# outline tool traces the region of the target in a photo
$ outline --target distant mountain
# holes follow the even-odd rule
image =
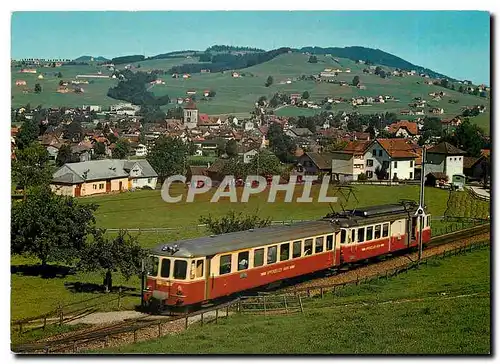
[[[353,60],[358,60],[369,61],[375,64],[407,70],[414,70],[420,73],[425,73],[434,78],[445,78],[456,81],[448,76],[438,73],[427,68],[413,64],[399,57],[381,50],[358,46],[353,46],[344,48],[336,47],[330,47],[326,48],[318,47],[304,47],[299,49],[295,49],[295,51],[306,53],[323,55],[328,54],[334,57],[347,58]]]
[[[84,55],[85,56],[81,56],[73,60],[75,62],[90,62],[93,57],[93,61],[100,62],[105,62],[110,60],[106,58],[101,56],[96,57]]]

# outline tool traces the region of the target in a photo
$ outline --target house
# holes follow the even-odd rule
[[[184,79],[188,79],[192,77],[191,76],[190,74],[183,74],[182,78]]]
[[[136,188],[147,187],[155,189],[158,175],[146,160],[139,160],[133,161],[113,159],[104,159],[102,160],[97,160],[65,164],[54,173],[51,184],[51,188],[56,194],[65,195],[76,197],[98,194],[124,191]]]
[[[432,114],[442,114],[444,113],[444,109],[442,108],[431,108],[430,111]]]
[[[196,94],[196,90],[191,90],[193,89],[189,90],[185,93],[188,95],[195,95]]]
[[[71,147],[71,150],[72,156],[80,162],[90,161],[91,159],[92,152],[92,148],[87,145],[82,144],[80,145],[75,145]]]
[[[140,142],[135,148],[135,155],[138,157],[143,157],[147,156],[148,151],[146,146],[144,144],[140,144]]]
[[[368,179],[390,179],[395,180],[399,179],[412,180],[415,178],[415,167],[418,156],[417,150],[419,147],[412,142],[404,138],[384,139],[376,139],[370,144],[365,153],[364,158],[366,162],[365,169],[365,173]]]
[[[291,104],[294,105],[300,100],[301,100],[301,94],[291,94],[290,97]]]
[[[317,175],[321,173],[332,174],[332,162],[333,154],[329,153],[305,152],[304,154],[297,158],[297,165],[302,167],[306,175]]]
[[[186,182],[189,183],[190,183],[193,176],[202,176],[206,175],[208,167],[200,166],[189,166],[186,176]]]
[[[398,137],[400,137],[407,138],[411,136],[415,136],[419,134],[418,129],[418,124],[414,122],[411,122],[406,120],[402,120],[397,122],[396,122],[389,125],[387,131],[392,134],[394,134]]]
[[[26,86],[27,84],[28,83],[24,80],[16,80],[15,85],[18,86]]]
[[[371,142],[369,141],[349,141],[342,151],[332,153],[332,175],[334,180],[340,181],[357,180],[359,175],[365,172],[365,165],[364,156]]]
[[[243,162],[246,163],[250,163],[253,158],[259,153],[259,149],[253,146],[249,146],[247,147],[243,147],[238,154],[239,156],[243,158]]]
[[[430,148],[426,152],[425,168],[426,178],[428,174],[435,172],[443,173],[446,175],[447,181],[451,182],[453,175],[459,174],[463,174],[464,156],[467,153],[447,142],[442,142]]]
[[[307,128],[292,128],[285,131],[285,134],[293,138],[302,137],[312,137],[314,134]]]
[[[464,175],[473,180],[482,180],[486,176],[491,175],[490,170],[491,172],[491,166],[490,159],[484,156],[478,157],[472,157],[465,156],[463,159],[463,171]]]
[[[241,77],[239,73],[237,72],[232,72],[232,76],[233,78],[237,78]]]
[[[204,94],[204,97],[208,97],[210,94],[210,90],[205,90],[203,94]]]

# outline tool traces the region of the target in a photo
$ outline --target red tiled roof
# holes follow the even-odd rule
[[[370,141],[349,141],[345,148],[343,150],[346,152],[353,152],[363,153],[368,147],[371,143]]]
[[[418,127],[417,123],[408,121],[406,120],[401,120],[401,121],[390,124],[388,129],[389,133],[395,133],[401,128],[406,128],[410,134],[415,135],[419,134],[418,133]]]
[[[199,121],[202,122],[207,122],[209,121],[209,117],[208,114],[199,114]]]
[[[417,152],[420,147],[407,139],[403,138],[395,138],[391,139],[375,139],[386,151],[392,158],[416,158],[419,156]]]
[[[191,99],[186,106],[185,105],[184,109],[197,109],[196,105]]]

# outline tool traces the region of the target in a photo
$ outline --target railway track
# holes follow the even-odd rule
[[[200,321],[196,318],[200,316],[203,324],[203,315],[213,315],[215,311],[215,321],[220,317],[229,316],[231,308],[238,299],[236,299],[193,312],[179,317],[155,316],[124,321],[114,325],[82,330],[75,333],[65,334],[29,344],[13,345],[11,350],[17,353],[67,353],[125,344],[160,337],[165,334],[179,332],[185,329],[190,323]],[[272,292],[297,292],[316,289],[321,285],[335,285],[376,274],[377,270],[381,272],[408,264],[408,260],[415,261],[418,253],[406,253],[401,255],[394,255],[377,261],[371,260],[362,264],[353,265],[336,270],[335,274],[330,273],[317,278],[311,277],[306,281],[298,282],[287,287],[272,290]],[[423,258],[439,254],[445,249],[449,250],[453,248],[488,239],[490,232],[490,224],[486,224],[435,237],[427,244],[423,254]],[[255,290],[253,294],[259,294]]]

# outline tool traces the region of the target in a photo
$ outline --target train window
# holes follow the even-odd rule
[[[293,247],[292,258],[296,258],[301,257],[302,253],[302,241],[294,241],[293,243]]]
[[[203,276],[204,260],[202,259],[198,259],[196,263],[196,278],[204,277]]]
[[[261,249],[255,249],[254,252],[254,261],[253,266],[256,267],[262,266],[264,263],[264,248],[259,248]]]
[[[351,229],[351,242],[355,242],[356,240],[356,229]]]
[[[152,276],[158,276],[159,258],[155,256],[150,256],[146,264],[146,267],[147,275]]]
[[[322,237],[317,237],[315,243],[315,253],[319,253],[323,252],[324,248],[324,238]]]
[[[248,269],[249,259],[249,252],[247,251],[243,252],[240,252],[238,255],[238,271]]]
[[[382,236],[384,237],[388,237],[389,235],[389,223],[384,223],[383,226]]]
[[[166,278],[170,277],[170,269],[171,263],[169,258],[164,258],[163,260],[162,258],[161,271],[160,273],[161,277]]]
[[[183,260],[180,260],[176,259],[174,263],[174,267],[173,274],[174,279],[186,279],[187,269],[187,261]]]
[[[375,230],[374,239],[380,239],[381,235],[381,225],[379,224],[375,226]]]
[[[268,247],[267,252],[267,264],[272,264],[276,262],[277,260],[277,245]]]
[[[373,239],[373,226],[371,226],[366,228],[366,240],[368,241]]]
[[[232,257],[231,254],[227,254],[229,255],[224,255],[220,257],[220,261],[219,274],[221,275],[231,273],[231,261]]]
[[[346,231],[345,229],[341,229],[341,244],[345,244],[346,242]]]
[[[358,242],[364,242],[365,234],[365,228],[363,227],[364,228],[359,228],[358,231]]]
[[[284,261],[289,259],[290,255],[290,243],[280,244],[280,261]]]
[[[326,250],[328,251],[333,249],[333,235],[327,235],[326,244]]]
[[[313,239],[306,239],[304,242],[304,256],[311,255],[312,253],[312,247]]]

